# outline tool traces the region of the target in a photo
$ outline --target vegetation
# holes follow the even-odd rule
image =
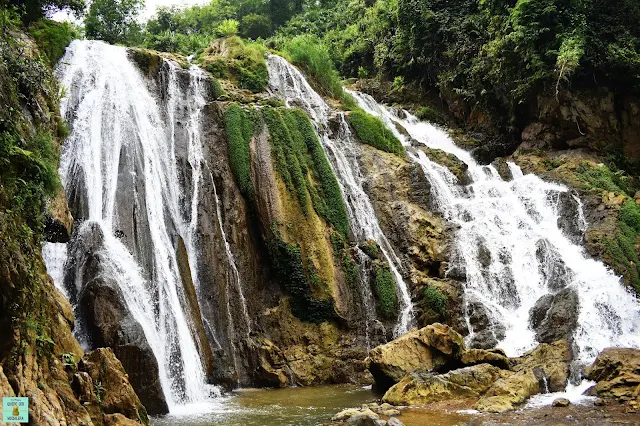
[[[29,31],[36,41],[41,52],[46,55],[49,65],[52,66],[56,64],[58,60],[62,57],[66,48],[73,39],[78,37],[74,28],[67,22],[60,23],[46,19],[42,19],[29,26]]]
[[[84,0],[9,0],[0,2],[0,9],[7,10],[12,10],[19,14],[20,18],[25,25],[29,24],[44,18],[46,13],[57,10],[66,10],[70,11],[78,16],[82,14],[85,8],[85,4]]]
[[[268,246],[271,262],[277,277],[283,288],[291,297],[291,308],[294,315],[304,321],[319,323],[330,320],[334,317],[334,306],[332,300],[317,300],[312,296],[310,288],[310,280],[320,280],[314,267],[309,259],[305,265],[300,247],[296,244],[284,242],[277,233],[275,237],[269,242]]]
[[[346,238],[349,228],[348,218],[339,186],[309,119],[303,111],[298,109],[264,107],[263,114],[269,130],[275,164],[278,171],[289,191],[295,194],[303,209],[303,213],[307,211],[310,199],[313,207],[317,214],[324,218],[338,232]]]
[[[380,313],[384,318],[390,319],[394,318],[397,312],[398,304],[395,281],[392,273],[389,267],[380,265],[376,268],[375,283],[374,288]]]
[[[225,112],[225,126],[228,150],[229,163],[233,174],[240,190],[244,197],[252,203],[255,196],[255,190],[251,180],[251,158],[249,146],[250,141],[255,131],[255,112],[244,109],[237,104],[231,104]]]
[[[348,116],[349,123],[360,141],[381,150],[399,155],[404,154],[404,149],[401,143],[389,129],[377,118],[359,109],[351,112]]]
[[[136,45],[140,43],[141,39],[141,29],[136,19],[139,12],[142,8],[144,3],[143,0],[92,0],[89,10],[84,22],[86,34],[87,38],[103,40],[109,43],[114,44]]]
[[[423,299],[427,308],[439,315],[442,316],[446,313],[447,297],[440,292],[436,287],[426,286],[423,291]]]

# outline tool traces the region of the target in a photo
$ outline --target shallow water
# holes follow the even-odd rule
[[[283,425],[308,426],[322,424],[329,421],[333,415],[346,408],[358,407],[365,403],[376,401],[376,396],[369,388],[347,385],[276,389],[243,389],[209,403],[184,406],[169,415],[152,419],[152,426],[183,425],[187,426],[224,425],[241,425],[252,426]]]

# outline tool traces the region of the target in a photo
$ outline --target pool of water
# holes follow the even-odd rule
[[[243,389],[211,402],[181,407],[178,411],[165,416],[153,418],[151,422],[153,426],[167,426],[171,425],[198,426],[214,425],[219,426],[234,425],[259,426],[278,425],[305,426],[318,425],[328,422],[333,415],[346,408],[359,407],[365,403],[377,401],[377,397],[369,387],[339,386],[328,386],[274,389]]]

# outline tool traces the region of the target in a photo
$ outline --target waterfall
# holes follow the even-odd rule
[[[162,65],[167,70],[166,111],[154,97],[139,70],[129,60],[125,48],[94,41],[75,41],[71,43],[57,70],[58,79],[69,95],[61,100],[61,113],[69,122],[72,131],[63,148],[60,170],[61,180],[69,197],[74,197],[84,221],[79,227],[97,226],[105,236],[101,254],[103,273],[117,283],[129,312],[141,326],[158,362],[160,381],[171,412],[181,405],[205,401],[219,391],[207,384],[204,369],[191,328],[193,319],[189,317],[185,289],[178,266],[176,238],[184,241],[194,286],[198,286],[197,214],[203,167],[201,117],[205,104],[206,91],[201,70],[191,67],[187,90],[182,90],[178,75],[179,67],[167,60]],[[177,152],[186,148],[191,176],[180,176]]]
[[[381,105],[368,95],[350,91],[362,108],[381,119],[405,145],[410,159],[421,166],[430,182],[436,204],[446,219],[458,226],[455,236],[455,266],[465,272],[464,289],[469,339],[473,339],[474,333],[469,316],[479,304],[483,306],[495,327],[498,345],[511,356],[519,355],[537,345],[535,334],[530,325],[530,311],[542,296],[559,293],[564,287],[576,291],[579,301],[579,313],[574,338],[577,349],[576,359],[583,363],[592,361],[600,350],[610,346],[640,347],[640,304],[604,264],[588,257],[583,248],[572,240],[559,226],[560,212],[558,199],[569,191],[562,185],[546,182],[532,174],[524,175],[519,167],[512,163],[508,164],[512,180],[505,182],[494,167],[478,165],[469,153],[457,147],[444,131],[426,122],[422,122],[406,111],[398,111]],[[439,149],[454,155],[468,166],[469,185],[461,186],[449,170],[429,160],[419,146]],[[577,205],[574,219],[580,232],[584,232],[586,224],[581,204],[574,193],[570,195]],[[400,124],[409,134],[409,138],[399,133],[393,122]]]
[[[408,287],[401,274],[401,262],[382,230],[378,221],[371,201],[362,187],[365,179],[358,163],[359,148],[353,137],[342,112],[338,114],[339,130],[333,133],[328,127],[331,109],[321,96],[312,88],[301,73],[283,58],[276,55],[268,55],[267,62],[269,77],[269,88],[274,95],[284,99],[288,107],[300,107],[308,113],[315,123],[318,136],[340,185],[350,221],[351,230],[357,241],[374,240],[380,247],[382,253],[387,260],[395,280],[400,298],[401,311],[395,331],[396,336],[403,334],[409,329],[412,323],[413,309]],[[372,308],[365,306],[365,310]]]
[[[61,291],[64,296],[68,298],[67,292],[63,285],[64,279],[64,269],[67,259],[67,243],[55,243],[47,242],[43,244],[42,251],[43,259],[48,273],[51,277],[56,288]]]

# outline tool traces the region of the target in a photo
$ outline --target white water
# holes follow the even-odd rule
[[[68,295],[64,286],[64,270],[67,259],[67,243],[55,243],[45,242],[42,247],[42,254],[48,273],[53,280],[55,287],[62,292],[62,293],[68,300]]]
[[[125,49],[100,42],[75,40],[69,47],[57,71],[61,85],[67,89],[69,96],[61,101],[61,113],[70,122],[72,131],[63,148],[60,171],[61,179],[67,190],[79,184],[87,203],[86,221],[80,227],[96,223],[104,234],[104,249],[102,253],[104,273],[118,283],[129,311],[140,324],[158,362],[160,379],[170,411],[175,411],[181,405],[204,402],[219,391],[206,383],[204,371],[190,328],[188,316],[185,310],[186,300],[180,277],[172,235],[175,229],[185,241],[195,286],[197,283],[197,259],[195,229],[202,162],[200,117],[205,104],[200,70],[190,69],[189,90],[183,95],[178,86],[176,65],[168,63],[168,127],[156,99],[151,95],[141,74],[129,60]],[[115,235],[118,223],[116,198],[123,174],[127,174],[134,184],[134,199],[128,201],[139,207],[138,215],[146,215],[150,253],[153,271],[145,271],[126,247]],[[187,111],[188,156],[193,172],[190,217],[183,217],[180,208],[183,196],[177,173],[175,126],[173,115],[178,111]],[[140,163],[139,170],[119,171],[122,152]],[[137,194],[140,187],[145,194]]]
[[[341,188],[350,221],[351,229],[357,241],[376,240],[388,262],[395,279],[401,303],[401,311],[395,331],[396,336],[403,334],[409,329],[412,323],[413,309],[408,288],[401,274],[401,262],[388,241],[379,224],[371,201],[362,187],[365,179],[358,163],[359,149],[341,112],[338,117],[340,124],[339,130],[333,134],[328,127],[331,109],[321,96],[313,90],[301,73],[284,59],[276,55],[268,55],[267,62],[269,77],[269,87],[273,94],[284,99],[288,107],[302,107],[315,122],[318,136],[334,170]]]
[[[569,400],[573,405],[586,405],[593,402],[597,398],[592,396],[583,395],[588,389],[597,383],[590,381],[583,381],[577,385],[575,385],[568,383],[565,392],[543,393],[535,395],[529,399],[525,408],[539,408],[551,405],[557,398],[564,398]]]
[[[568,270],[566,285],[575,289],[579,297],[579,314],[575,340],[578,347],[577,360],[584,362],[592,361],[600,350],[610,346],[640,347],[640,304],[605,265],[588,257],[581,246],[575,244],[559,229],[558,195],[568,189],[560,185],[546,182],[534,175],[524,175],[517,165],[508,163],[513,179],[509,182],[503,180],[493,166],[482,166],[476,163],[469,153],[457,147],[444,131],[403,111],[401,117],[396,110],[380,105],[369,96],[358,92],[350,92],[365,111],[381,118],[403,143],[411,160],[421,165],[432,186],[433,198],[446,219],[459,226],[455,239],[455,249],[460,267],[466,272],[465,299],[481,301],[494,321],[506,327],[506,334],[498,345],[511,356],[519,355],[536,346],[535,335],[529,325],[529,311],[541,296],[554,292],[540,270],[552,271],[553,264],[540,264],[536,254],[539,243],[546,242],[552,249],[544,261],[558,265],[565,265]],[[447,169],[429,160],[423,151],[411,147],[411,141],[397,131],[394,121],[405,128],[415,143],[449,152],[467,164],[471,184],[465,187],[459,185],[455,176]],[[481,260],[481,247],[490,254],[489,266],[483,266]],[[579,202],[578,220],[582,231],[587,225]],[[467,317],[471,338],[474,332]]]

